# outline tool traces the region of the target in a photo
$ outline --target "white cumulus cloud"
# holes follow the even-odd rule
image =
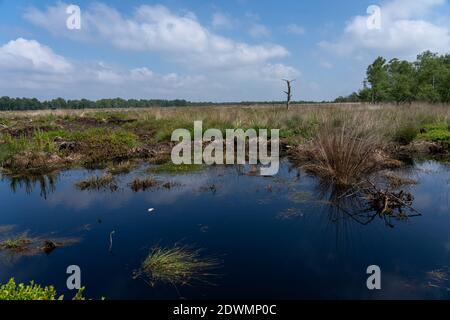
[[[348,21],[343,34],[339,40],[330,42],[321,42],[319,46],[342,55],[353,55],[366,52],[372,52],[378,54],[388,54],[406,58],[411,58],[425,50],[429,50],[441,53],[445,53],[450,51],[450,26],[445,24],[439,24],[429,17],[431,13],[445,3],[445,0],[392,0],[380,6],[381,12],[381,29],[367,28],[367,22],[368,16],[357,16]]]
[[[203,67],[231,67],[246,64],[257,64],[273,59],[286,57],[290,52],[281,45],[268,43],[254,45],[233,40],[219,35],[209,30],[199,22],[192,12],[178,14],[161,5],[143,5],[136,8],[132,16],[127,17],[115,9],[105,4],[97,3],[82,11],[82,29],[75,32],[67,30],[63,17],[67,17],[65,11],[67,4],[59,3],[55,6],[49,7],[44,11],[33,7],[28,9],[24,16],[27,20],[38,26],[45,28],[54,34],[69,37],[73,39],[100,39],[124,50],[151,51],[167,53],[169,57],[179,62],[190,66]],[[260,35],[268,31],[259,28],[254,32]],[[223,24],[225,19],[216,17],[216,24]]]
[[[19,38],[7,43],[0,47],[0,69],[11,71],[15,70],[34,71],[49,73],[66,73],[72,69],[72,65],[63,57],[54,53],[50,48],[42,45],[38,41]]]

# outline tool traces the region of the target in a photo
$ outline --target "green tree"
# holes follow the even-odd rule
[[[379,56],[367,69],[367,80],[370,85],[371,95],[371,102],[380,102],[388,100],[389,93],[388,90],[389,86],[388,75],[388,70],[385,59]]]
[[[414,90],[415,86],[415,71],[413,65],[407,61],[401,61],[397,59],[392,59],[387,66],[389,83],[389,100],[394,101],[398,104],[399,103],[406,102],[411,103],[415,98]]]

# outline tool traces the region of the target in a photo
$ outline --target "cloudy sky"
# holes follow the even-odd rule
[[[194,101],[280,100],[284,98],[282,78],[295,78],[294,98],[305,100],[326,100],[350,93],[361,87],[367,65],[378,55],[408,59],[414,59],[417,54],[427,49],[441,53],[450,53],[450,4],[448,0],[388,0],[379,2],[362,0],[314,1],[225,0],[107,1],[64,1],[0,0],[0,95],[31,97],[46,99],[58,97],[99,99],[108,97],[139,98],[186,99]],[[81,8],[81,29],[68,29],[66,9],[71,3]],[[371,4],[381,7],[381,28],[367,28],[368,8]]]

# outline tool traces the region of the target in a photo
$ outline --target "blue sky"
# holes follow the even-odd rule
[[[367,65],[378,55],[411,59],[426,49],[441,53],[450,52],[450,6],[447,0],[402,0],[368,1],[364,0],[316,1],[207,0],[132,1],[50,1],[0,0],[0,95],[35,97],[45,99],[58,97],[99,99],[104,97],[185,99],[203,101],[278,100],[284,99],[282,78],[295,78],[294,98],[305,100],[326,100],[350,93],[361,87]],[[81,8],[81,30],[69,30],[66,26],[67,14],[66,9],[71,3]],[[368,15],[367,9],[371,4],[380,7],[380,28],[367,28]]]

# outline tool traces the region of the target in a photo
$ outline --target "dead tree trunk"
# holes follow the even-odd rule
[[[285,81],[287,85],[287,91],[283,91],[286,93],[287,97],[287,101],[286,105],[288,111],[289,110],[292,97],[291,84],[291,83],[295,81],[296,80],[289,80],[283,79],[283,81]]]

